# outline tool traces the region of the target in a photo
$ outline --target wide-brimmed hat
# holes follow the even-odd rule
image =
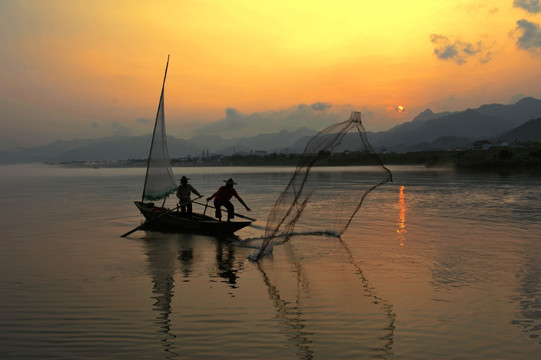
[[[232,178],[227,179],[229,180],[222,180],[227,184],[237,185],[238,184],[234,182]]]
[[[182,182],[186,182],[190,179],[185,176],[183,176],[179,179],[181,183]]]

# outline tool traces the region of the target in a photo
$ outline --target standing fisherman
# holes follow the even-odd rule
[[[232,177],[227,180],[223,180],[227,185],[222,186],[211,196],[207,198],[207,202],[214,198],[214,206],[216,210],[215,214],[217,218],[221,221],[222,215],[221,210],[221,206],[223,206],[227,209],[228,215],[227,214],[228,221],[234,218],[234,205],[229,201],[233,196],[237,198],[241,204],[245,207],[247,211],[252,211],[245,203],[239,195],[233,186],[237,184],[233,181]]]
[[[177,189],[176,195],[179,199],[179,203],[182,214],[187,212],[188,216],[192,216],[192,209],[191,194],[192,192],[196,195],[200,197],[202,196],[191,184],[187,184],[189,179],[185,176],[182,176],[180,180],[180,184]]]

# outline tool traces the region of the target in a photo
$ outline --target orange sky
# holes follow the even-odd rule
[[[166,90],[166,118],[169,134],[186,138],[196,133],[212,133],[234,122],[235,129],[219,133],[226,137],[241,136],[260,131],[271,132],[305,126],[319,130],[332,122],[347,119],[352,110],[361,111],[368,131],[384,130],[411,119],[427,107],[435,112],[447,110],[456,111],[489,103],[509,103],[523,96],[541,97],[541,5],[532,0],[458,1],[417,1],[389,0],[372,4],[362,1],[276,1],[262,2],[250,0],[137,1],[3,0],[0,4],[0,139],[3,147],[46,143],[57,139],[92,138],[116,134],[135,135],[151,133],[167,55],[171,54]]]

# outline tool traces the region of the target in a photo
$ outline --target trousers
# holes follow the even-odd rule
[[[191,201],[190,203],[183,205],[180,206],[181,212],[183,213],[187,212],[188,214],[192,214],[193,208]]]
[[[214,201],[215,212],[216,218],[221,219],[222,215],[221,206],[223,206],[227,209],[228,213],[227,215],[227,219],[230,220],[234,218],[234,205],[229,201]]]

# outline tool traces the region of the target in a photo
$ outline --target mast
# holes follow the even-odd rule
[[[142,202],[144,202],[145,191],[147,184],[149,170],[152,153],[154,146],[153,146],[155,139],[156,130],[158,123],[158,119],[160,112],[160,110],[163,111],[164,97],[164,90],[166,79],[170,55],[168,53],[168,56],[165,70],[161,93],[160,99],[157,111],[154,129],[151,143],[150,150],[147,162],[147,168],[145,176],[145,181],[142,194]]]

